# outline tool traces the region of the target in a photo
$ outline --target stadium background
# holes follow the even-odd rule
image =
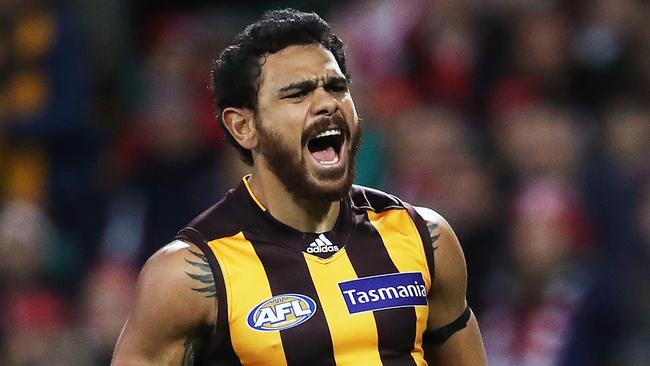
[[[170,240],[177,229],[223,194],[245,171],[215,124],[209,86],[210,61],[239,28],[268,8],[288,5],[321,13],[347,44],[355,102],[365,124],[364,144],[359,159],[358,183],[385,189],[409,201],[437,209],[453,224],[465,249],[470,277],[469,299],[480,321],[491,365],[650,365],[650,6],[635,0],[530,1],[526,0],[290,1],[185,1],[3,0],[0,4],[0,365],[106,365],[128,310],[138,269],[154,250]]]

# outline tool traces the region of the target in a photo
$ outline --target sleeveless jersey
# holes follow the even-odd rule
[[[228,192],[224,199],[196,218],[178,234],[176,238],[196,244],[208,258],[215,281],[218,312],[216,325],[210,334],[205,334],[205,341],[199,352],[197,363],[203,365],[425,365],[422,342],[428,316],[427,297],[433,278],[433,250],[425,223],[411,206],[388,194],[360,186],[353,186],[349,195],[341,201],[341,208],[336,224],[330,232],[317,234],[300,232],[274,219],[257,199],[245,180],[238,188]],[[309,243],[313,246],[337,246],[339,250],[325,258],[306,252]]]

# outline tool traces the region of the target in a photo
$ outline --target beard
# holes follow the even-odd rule
[[[360,123],[356,133],[352,135],[346,122],[341,118],[332,118],[332,122],[343,131],[346,137],[344,145],[340,149],[346,149],[347,164],[341,169],[324,173],[320,172],[314,177],[309,174],[304,154],[296,154],[293,149],[284,142],[280,136],[264,127],[262,120],[258,128],[258,133],[260,152],[265,159],[270,170],[293,196],[300,199],[332,202],[340,200],[350,191],[356,172],[355,162],[360,143],[362,133]],[[318,124],[315,124],[303,132],[301,151],[305,151],[305,144]],[[339,182],[335,184],[326,184],[329,182]],[[331,123],[328,118],[327,123]]]

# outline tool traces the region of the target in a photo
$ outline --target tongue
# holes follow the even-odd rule
[[[315,151],[311,153],[314,158],[319,162],[329,162],[333,161],[336,157],[336,153],[333,147],[328,147],[323,150]]]

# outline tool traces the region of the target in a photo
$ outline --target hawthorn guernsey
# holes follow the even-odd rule
[[[415,306],[425,306],[428,304],[426,296],[426,290],[421,272],[409,272],[407,273],[398,273],[367,277],[349,281],[341,282],[338,284],[345,301],[350,314],[400,307]]]

